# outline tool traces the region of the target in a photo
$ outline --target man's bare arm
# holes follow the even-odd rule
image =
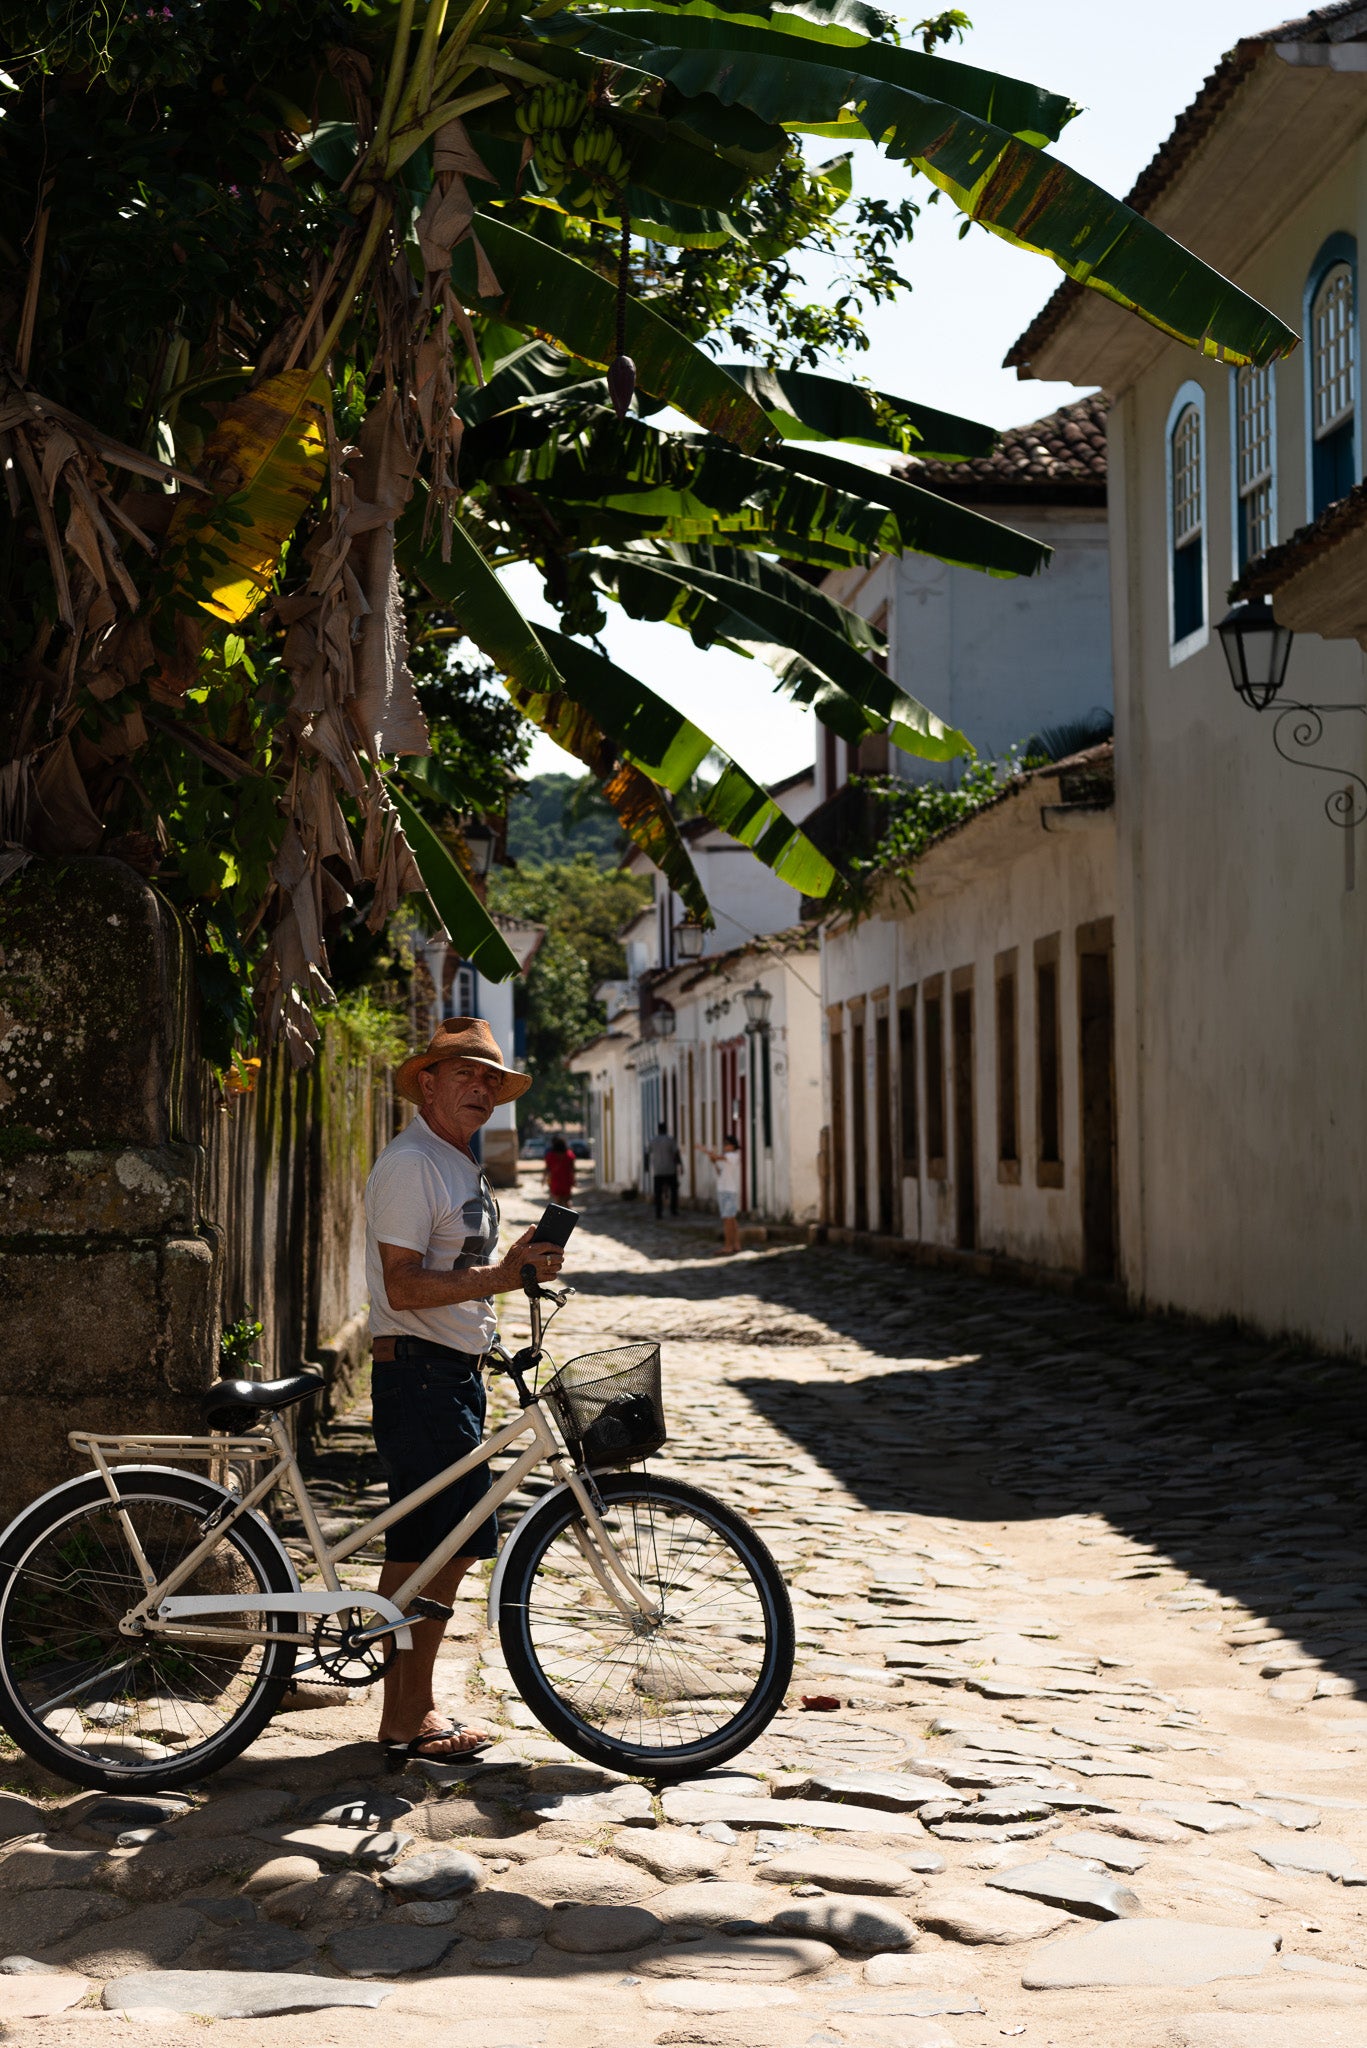
[[[386,1298],[393,1311],[419,1311],[490,1298],[521,1286],[523,1266],[532,1264],[540,1282],[556,1277],[562,1267],[563,1253],[559,1247],[534,1244],[531,1228],[518,1238],[498,1264],[452,1271],[424,1270],[422,1252],[382,1242],[379,1244]]]

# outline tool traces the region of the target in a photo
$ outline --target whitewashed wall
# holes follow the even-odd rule
[[[1207,611],[1218,622],[1233,562],[1228,371],[1169,346],[1119,403],[1111,422],[1121,921],[1129,946],[1120,956],[1122,1240],[1127,1281],[1147,1302],[1303,1334],[1330,1347],[1367,1345],[1367,844],[1358,830],[1356,886],[1349,887],[1343,833],[1324,818],[1323,799],[1342,779],[1288,765],[1273,750],[1273,714],[1254,715],[1233,694],[1216,636],[1172,666],[1168,638],[1165,427],[1178,386],[1193,379],[1206,391],[1208,506]],[[1349,231],[1367,251],[1367,153],[1359,143],[1309,201],[1282,219],[1236,280],[1300,331],[1305,273],[1329,234]],[[1277,367],[1278,531],[1283,538],[1308,517],[1303,351]],[[1293,647],[1286,692],[1297,699],[1367,703],[1364,657],[1355,645],[1301,636]],[[1367,774],[1367,717],[1337,717],[1323,760]]]
[[[885,892],[882,915],[826,933],[822,954],[826,1120],[831,1122],[831,1009],[841,1012],[845,1115],[844,1210],[829,1220],[854,1227],[854,1124],[851,1064],[853,1040],[851,998],[865,1000],[865,1139],[869,1164],[870,1226],[876,1230],[878,1109],[874,1067],[873,998],[885,992],[890,1007],[892,1159],[900,1208],[893,1229],[906,1239],[954,1247],[957,1233],[952,1087],[951,976],[971,968],[974,999],[975,1176],[977,1195],[977,1248],[1048,1268],[1078,1271],[1082,1261],[1076,930],[1114,914],[1114,813],[1102,812],[1076,831],[1046,831],[1040,809],[1058,801],[1054,782],[1034,782],[927,853],[916,873],[916,908]],[[1058,933],[1063,1182],[1059,1187],[1040,1185],[1037,1167],[1037,1066],[1033,980],[1035,941]],[[997,954],[1012,948],[1018,951],[1017,998],[1019,1180],[1013,1184],[998,1177],[995,984]],[[944,975],[947,1171],[944,1179],[930,1178],[926,1146],[923,983]],[[900,1072],[896,1010],[900,994],[917,988],[917,1073]],[[909,1086],[916,1088],[920,1153],[917,1176],[900,1174],[901,1094]]]
[[[1105,514],[1088,508],[1013,507],[1006,496],[1002,504],[976,508],[1054,546],[1050,567],[1031,578],[1000,579],[917,555],[882,559],[867,577],[845,571],[825,586],[870,619],[886,606],[891,674],[901,686],[967,735],[981,754],[996,758],[1040,729],[1111,707],[1111,637],[1107,523]],[[893,752],[894,771],[912,778],[957,777],[961,764],[936,766]]]

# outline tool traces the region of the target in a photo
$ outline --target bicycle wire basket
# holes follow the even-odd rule
[[[625,1466],[657,1452],[668,1438],[663,1405],[659,1344],[641,1342],[580,1355],[560,1368],[541,1391],[553,1404],[568,1444],[583,1465],[593,1467]]]

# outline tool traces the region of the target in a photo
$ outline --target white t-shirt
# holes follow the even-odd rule
[[[717,1195],[732,1195],[739,1197],[741,1190],[741,1156],[738,1150],[731,1150],[724,1153],[715,1164],[716,1190]]]
[[[380,1154],[365,1185],[366,1267],[372,1335],[411,1335],[474,1354],[487,1350],[497,1329],[492,1300],[475,1300],[417,1311],[391,1309],[386,1296],[379,1243],[388,1243],[422,1253],[424,1271],[454,1271],[498,1263],[499,1210],[480,1167],[460,1149],[439,1137],[420,1114]]]

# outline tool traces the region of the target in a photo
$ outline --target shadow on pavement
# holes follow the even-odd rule
[[[1367,1417],[1361,1364],[1230,1331],[1137,1316],[1043,1292],[821,1248],[783,1247],[721,1264],[664,1268],[657,1275],[595,1269],[591,1290],[667,1296],[721,1311],[734,1296],[733,1343],[813,1345],[809,1327],[820,1323],[833,1341],[829,1378],[729,1375],[756,1407],[871,1508],[982,1520],[1097,1514],[1219,1595],[1230,1595],[1367,1694],[1367,1536],[1361,1502]],[[598,1211],[595,1230],[653,1252],[663,1231]],[[717,1315],[683,1315],[677,1335],[717,1335]],[[864,1363],[835,1348],[851,1343],[869,1355]],[[752,1331],[756,1302],[769,1312]],[[785,1337],[786,1318],[804,1327]]]

